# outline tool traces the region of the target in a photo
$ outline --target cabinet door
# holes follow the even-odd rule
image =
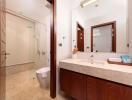
[[[132,87],[130,87],[120,84],[112,82],[106,81],[105,82],[105,91],[103,91],[104,95],[102,95],[102,100],[132,100]]]
[[[72,73],[72,76],[70,82],[71,96],[77,100],[86,100],[86,79],[85,75],[84,75],[77,73]]]
[[[99,100],[98,97],[98,96],[100,92],[100,90],[98,94],[98,86],[97,79],[92,77],[87,76],[87,89],[86,87],[87,91],[87,100]]]
[[[62,69],[60,71],[60,86],[61,90],[70,96],[77,100],[86,100],[86,76],[81,74],[66,70]]]
[[[71,83],[70,77],[72,76],[71,72],[63,69],[61,69],[60,72],[60,89],[66,93],[66,94],[70,95],[70,81]]]
[[[112,82],[105,80],[100,79],[88,76],[87,79],[87,100],[132,100],[132,87],[127,86],[120,84]]]

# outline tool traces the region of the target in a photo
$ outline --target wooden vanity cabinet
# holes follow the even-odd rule
[[[65,92],[66,94],[70,95],[70,78],[71,74],[70,76],[71,72],[66,70],[61,69],[60,72],[60,86],[61,90]]]
[[[99,100],[132,100],[132,87],[131,87],[117,83],[113,82],[100,79],[96,82],[98,83],[98,88],[97,89],[99,94],[98,98],[99,96]]]
[[[85,92],[86,88],[86,83],[85,76],[80,74],[69,71],[62,69],[60,71],[60,87],[62,91],[63,91],[70,96],[76,99],[77,100],[86,100],[86,90]]]
[[[132,100],[132,87],[131,87],[117,83],[101,79],[78,73],[70,71],[64,69],[60,69],[60,89],[68,95],[76,99],[77,100]]]
[[[128,87],[124,85],[108,81],[101,79],[96,78],[88,76],[87,77],[87,83],[86,88],[87,86],[86,94],[87,92],[87,99],[85,100],[132,100],[132,88],[130,87]]]

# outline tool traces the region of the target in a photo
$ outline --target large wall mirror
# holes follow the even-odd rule
[[[129,46],[129,42],[128,37],[129,37],[128,30],[128,23],[127,19],[128,11],[127,0],[76,0],[75,4],[76,3],[77,3],[81,4],[79,5],[75,8],[72,11],[72,47],[73,51],[76,47],[78,51],[83,52],[105,52],[124,53],[128,53]]]

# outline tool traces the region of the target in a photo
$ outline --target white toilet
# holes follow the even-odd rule
[[[50,78],[50,67],[46,67],[42,68],[36,71],[36,74],[41,88],[45,88],[45,89],[49,88]]]

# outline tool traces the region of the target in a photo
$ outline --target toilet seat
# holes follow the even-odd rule
[[[45,73],[50,71],[50,67],[46,67],[42,68],[36,71],[37,74],[40,74]]]
[[[42,78],[46,78],[47,77],[50,70],[50,67],[45,67],[43,68],[42,68],[36,71],[36,73],[38,76],[38,77]]]

